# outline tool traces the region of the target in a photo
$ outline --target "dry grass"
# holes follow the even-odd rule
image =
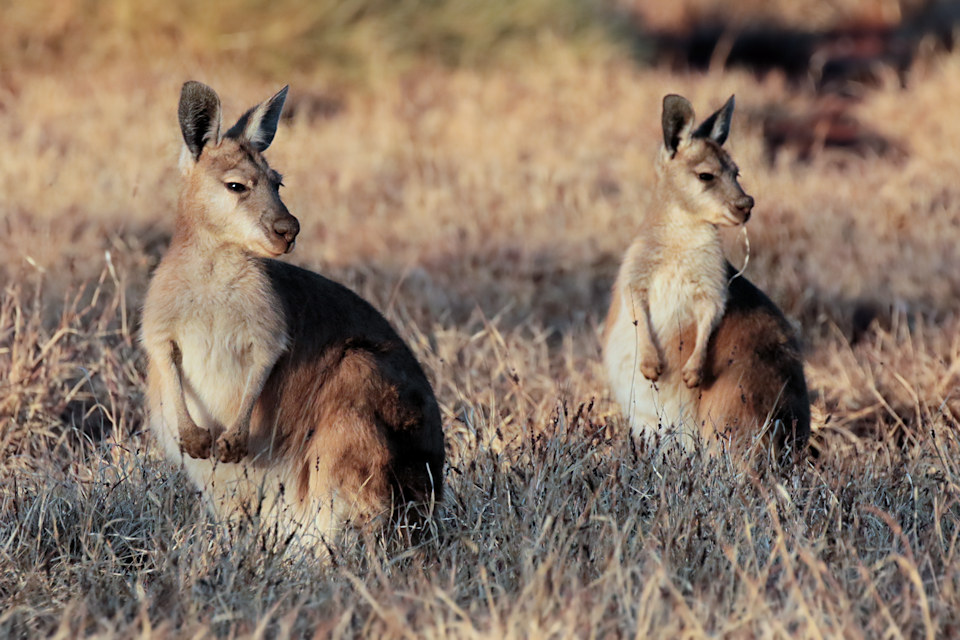
[[[63,69],[5,68],[0,77],[0,442],[0,636],[283,637],[948,637],[960,627],[960,303],[960,119],[960,55],[936,58],[911,72],[906,91],[892,85],[870,92],[856,115],[908,148],[903,160],[824,153],[807,165],[782,155],[770,166],[752,113],[768,102],[804,101],[779,79],[737,74],[684,75],[638,68],[624,58],[588,58],[558,43],[547,43],[538,63],[478,71],[423,64],[359,91],[341,93],[342,109],[325,112],[326,83],[310,75],[292,87],[293,118],[283,124],[267,157],[285,176],[285,200],[304,227],[292,260],[344,281],[384,310],[423,361],[442,405],[449,450],[448,491],[437,535],[411,551],[391,539],[345,540],[331,566],[275,554],[268,534],[247,523],[217,524],[203,511],[183,476],[163,461],[144,429],[142,356],[135,339],[145,284],[168,239],[177,189],[176,102],[181,81],[196,77],[219,89],[229,118],[278,87],[221,61],[90,62],[86,57]],[[758,204],[750,226],[752,253],[747,274],[799,321],[807,344],[808,376],[820,425],[815,437],[821,454],[783,477],[745,475],[721,460],[669,460],[633,445],[601,379],[597,333],[617,265],[650,193],[662,95],[670,90],[686,94],[702,113],[736,92],[739,110],[729,145]],[[853,311],[865,301],[882,309],[880,321],[855,347],[848,344]],[[741,260],[735,235],[730,254]]]
[[[245,67],[247,75],[286,78],[319,71],[346,83],[371,82],[428,58],[447,66],[481,66],[516,61],[537,53],[544,41],[558,41],[593,58],[610,52],[604,0],[393,0],[229,0],[213,3],[172,0],[145,3],[138,0],[50,0],[40,3],[0,0],[4,20],[0,27],[0,61],[13,61],[43,70],[56,66],[63,60],[82,58],[92,64],[101,64],[121,56],[142,66],[153,66],[159,57],[194,64],[221,64],[225,58]]]

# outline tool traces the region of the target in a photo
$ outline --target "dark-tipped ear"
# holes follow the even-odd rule
[[[213,89],[202,83],[194,81],[187,81],[182,88],[178,110],[178,115],[182,134],[186,145],[192,155],[194,160],[198,159],[205,144],[212,141],[215,145],[219,140],[221,121],[221,107],[219,98]]]
[[[261,152],[267,149],[272,142],[278,126],[279,120],[289,87],[289,84],[268,100],[247,111],[227,133],[226,137],[237,139],[247,139],[255,149]]]
[[[725,104],[708,118],[704,120],[693,134],[694,138],[707,138],[711,139],[721,146],[724,143],[728,136],[734,108],[734,96],[732,95]]]
[[[663,103],[662,124],[665,147],[673,157],[681,141],[690,134],[694,119],[694,111],[690,102],[681,96],[674,94],[664,96]]]

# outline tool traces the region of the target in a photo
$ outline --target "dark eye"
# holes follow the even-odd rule
[[[704,172],[698,174],[698,177],[701,181],[706,182],[711,182],[715,177],[713,174]]]
[[[246,192],[247,188],[244,184],[235,182],[228,182],[225,186],[231,191],[237,193],[241,193]]]

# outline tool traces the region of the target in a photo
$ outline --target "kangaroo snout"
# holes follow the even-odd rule
[[[268,226],[273,232],[287,243],[287,251],[289,252],[293,245],[293,243],[300,230],[299,220],[288,213],[275,218]]]
[[[743,216],[743,222],[745,223],[749,220],[754,202],[754,198],[748,195],[743,195],[735,201],[734,206]]]

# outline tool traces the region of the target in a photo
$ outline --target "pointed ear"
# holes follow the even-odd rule
[[[216,93],[208,86],[199,82],[189,81],[183,85],[180,98],[178,113],[181,130],[186,146],[195,161],[199,158],[203,148],[208,142],[218,143],[221,124],[221,109],[220,100]]]
[[[676,152],[680,142],[690,134],[694,120],[694,111],[690,102],[681,96],[674,94],[664,96],[663,103],[662,124],[665,147],[672,157]]]
[[[725,104],[708,118],[704,120],[693,134],[694,138],[708,138],[714,140],[718,145],[723,145],[728,136],[734,108],[734,96],[732,95]]]
[[[275,136],[279,120],[289,87],[289,84],[271,98],[246,112],[225,135],[230,138],[248,140],[254,148],[261,152],[267,149]]]

